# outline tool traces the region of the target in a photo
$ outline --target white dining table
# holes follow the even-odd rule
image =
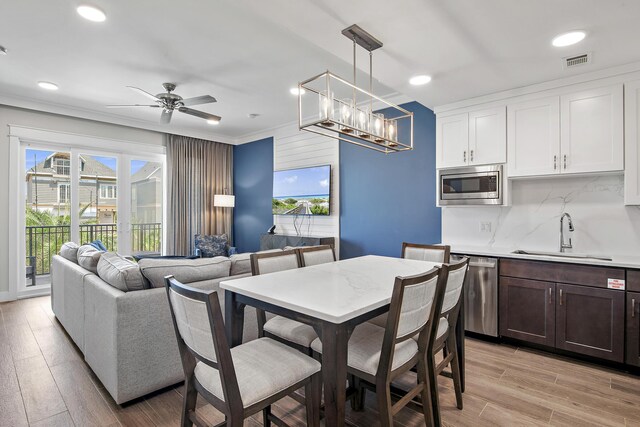
[[[340,261],[244,278],[222,281],[219,286],[225,290],[225,325],[231,346],[241,345],[244,317],[244,306],[249,305],[279,315],[294,319],[313,326],[323,343],[322,363],[323,369],[326,426],[344,426],[345,412],[348,340],[353,330],[357,325],[388,311],[394,285],[395,277],[421,274],[441,264],[431,262],[370,255]]]

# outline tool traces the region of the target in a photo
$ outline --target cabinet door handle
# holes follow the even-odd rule
[[[567,168],[567,157],[566,153],[563,157],[564,167],[565,171]]]
[[[557,170],[557,155],[554,155],[553,158],[553,166],[554,170]]]
[[[463,152],[463,161],[465,164],[467,160],[466,159],[466,152],[467,154],[466,150],[464,151]]]
[[[632,298],[632,312],[631,316],[632,318],[635,317],[635,298]]]
[[[560,289],[559,294],[560,298],[559,299],[559,305],[562,305],[563,303],[563,291],[564,290]]]
[[[549,304],[552,304],[552,290],[551,286],[548,290],[548,300]]]
[[[470,161],[473,162],[474,158],[474,150],[470,150]]]

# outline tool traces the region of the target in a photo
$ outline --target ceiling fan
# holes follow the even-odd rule
[[[156,104],[107,105],[107,108],[151,107],[152,108],[162,108],[162,112],[160,122],[166,124],[170,123],[172,115],[174,110],[210,121],[216,123],[220,121],[221,117],[216,115],[188,108],[188,106],[217,102],[215,98],[209,95],[205,95],[184,99],[179,95],[172,93],[175,89],[176,85],[172,83],[162,83],[166,92],[154,95],[139,88],[131,86],[126,86],[154,101]]]

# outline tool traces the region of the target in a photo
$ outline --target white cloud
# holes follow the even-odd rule
[[[298,180],[298,176],[293,176],[285,178],[284,177],[284,182],[288,184],[292,184],[296,182]]]
[[[321,187],[328,187],[329,185],[329,180],[327,179],[323,179],[325,180],[321,180],[319,183]]]

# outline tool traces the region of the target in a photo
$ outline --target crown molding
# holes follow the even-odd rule
[[[143,120],[123,117],[118,115],[101,112],[89,109],[65,105],[57,103],[47,102],[31,98],[0,93],[0,104],[8,106],[78,118],[129,127],[151,131],[166,134],[174,134],[230,144],[236,144],[236,139],[227,136],[205,132],[179,126],[173,126],[168,128],[164,125],[153,123]]]

